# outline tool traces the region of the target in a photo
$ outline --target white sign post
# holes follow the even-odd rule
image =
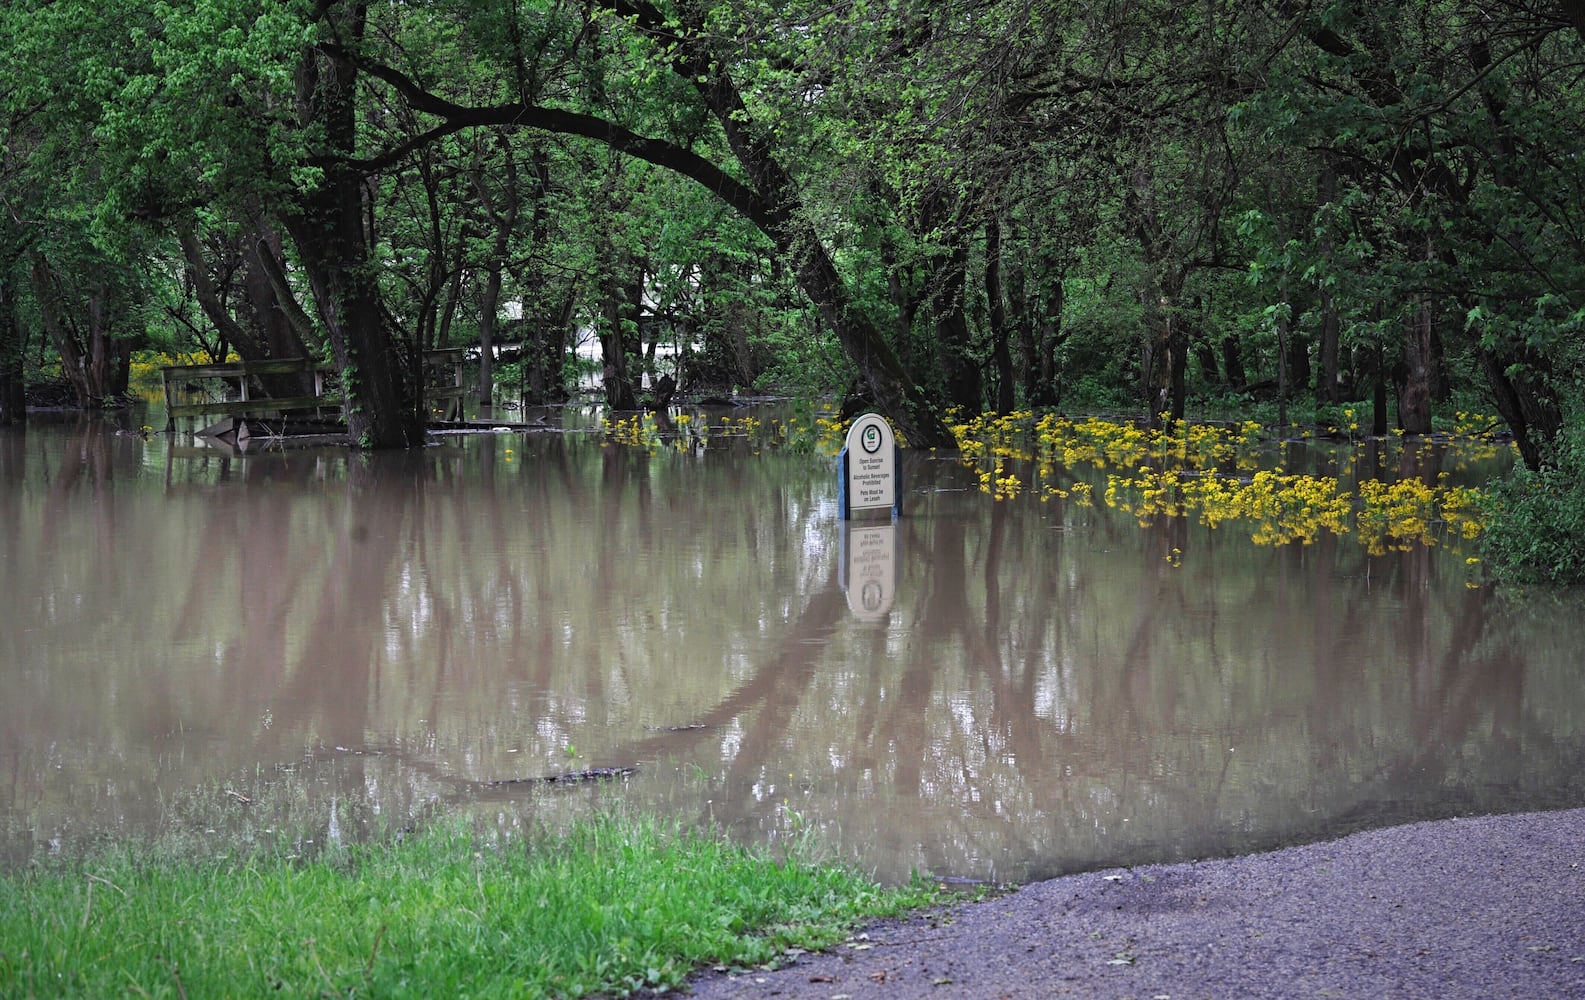
[[[839,497],[843,520],[849,520],[855,511],[890,508],[893,517],[902,516],[902,499],[898,450],[894,433],[886,419],[870,412],[855,420],[848,433],[845,446],[840,454],[840,482]]]

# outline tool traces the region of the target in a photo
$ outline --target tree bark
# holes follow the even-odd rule
[[[1236,335],[1228,334],[1221,340],[1220,349],[1223,370],[1227,386],[1235,392],[1243,392],[1248,386],[1247,375],[1243,361],[1241,343]]]
[[[351,57],[327,47],[308,53],[299,69],[299,108],[306,125],[322,129],[329,153],[322,166],[326,174],[317,188],[300,195],[283,220],[297,247],[342,377],[349,438],[360,447],[374,449],[415,447],[424,442],[424,422],[419,410],[418,363],[388,325],[368,247],[363,218],[365,176],[351,164],[356,134],[355,102],[358,71]],[[329,13],[343,37],[360,38],[367,12],[360,4]]]
[[[493,371],[495,344],[495,329],[502,283],[502,270],[497,264],[488,267],[480,302],[479,334],[480,356],[476,398],[481,407],[493,406],[494,394],[494,376]]]
[[[71,387],[78,407],[87,410],[124,394],[128,385],[130,354],[127,341],[114,337],[110,328],[113,307],[110,287],[102,282],[93,282],[79,300],[68,301],[68,293],[42,254],[35,253],[31,265],[31,277],[42,323],[61,358],[63,376]],[[82,324],[73,321],[80,316]]]
[[[503,274],[512,236],[517,224],[520,201],[516,160],[510,145],[503,136],[500,140],[504,163],[500,204],[491,197],[483,171],[475,170],[472,178],[474,190],[494,230],[490,256],[485,266],[486,280],[481,300],[479,328],[480,332],[480,362],[477,395],[481,406],[493,405],[495,332]]]
[[[1402,377],[1399,387],[1399,424],[1406,434],[1428,434],[1431,430],[1431,374],[1433,362],[1431,342],[1432,322],[1430,304],[1424,300],[1415,305],[1405,323],[1404,350],[1402,360]]]
[[[961,246],[953,246],[944,261],[938,262],[928,283],[934,293],[927,306],[934,330],[938,366],[943,376],[949,404],[968,414],[977,414],[983,409],[983,387],[978,364],[973,356],[970,328],[964,306],[967,278],[967,250]]]
[[[8,276],[0,275],[0,426],[24,424],[26,417],[26,403],[23,364],[24,347],[17,312],[14,286]]]
[[[244,360],[262,360],[268,357],[254,330],[237,321],[223,302],[221,292],[212,279],[208,262],[190,219],[175,222],[176,235],[187,266],[187,274],[198,304],[205,317],[217,330],[225,341],[235,348]]]
[[[1341,401],[1338,377],[1338,366],[1340,331],[1340,320],[1334,294],[1327,275],[1323,275],[1318,288],[1321,312],[1318,350],[1320,373],[1316,381],[1316,402],[1321,405],[1336,406]],[[1331,204],[1336,198],[1337,176],[1329,157],[1323,157],[1318,185],[1318,201],[1321,206]],[[1330,269],[1334,254],[1330,236],[1323,236],[1320,245],[1321,256]]]
[[[996,380],[996,411],[1005,416],[1014,409],[1015,401],[1013,364],[1010,346],[1010,332],[1002,287],[1001,232],[999,221],[994,213],[988,219],[986,227],[987,240],[985,274],[984,280],[988,302],[988,322],[993,343],[992,358]]]
[[[60,293],[54,276],[42,255],[34,254],[30,270],[30,276],[42,326],[60,357],[62,374],[72,389],[78,408],[86,408],[91,405],[91,393],[86,379],[83,350],[76,336],[67,326]]]
[[[1174,280],[1161,290],[1155,301],[1151,301],[1152,289],[1142,293],[1146,323],[1143,348],[1143,388],[1149,410],[1147,417],[1148,426],[1153,429],[1168,427],[1183,419],[1186,401],[1186,379],[1188,339],[1185,321],[1178,313],[1177,303],[1181,293],[1181,282]]]
[[[629,356],[637,354],[637,345],[629,331],[635,330],[643,286],[642,280],[624,279],[624,265],[632,266],[622,256],[613,253],[613,259],[608,260],[601,282],[602,314],[598,331],[603,360],[603,381],[608,406],[615,411],[630,411],[639,409],[637,386],[629,365]]]
[[[1514,434],[1515,442],[1527,467],[1538,471],[1547,459],[1547,449],[1561,431],[1563,423],[1561,410],[1548,394],[1539,390],[1536,377],[1528,373],[1545,373],[1545,362],[1534,357],[1518,360],[1500,355],[1490,349],[1482,347],[1476,353],[1499,412]]]
[[[318,339],[318,333],[310,316],[303,308],[288,280],[284,265],[284,252],[280,235],[260,218],[254,221],[255,233],[247,257],[251,281],[263,278],[269,285],[271,294],[267,297],[261,292],[249,291],[257,311],[268,311],[289,329],[280,333],[281,342],[302,355],[307,355],[306,345]],[[276,343],[275,334],[266,336],[267,342]],[[273,324],[264,324],[268,330]],[[294,356],[289,353],[277,356]]]

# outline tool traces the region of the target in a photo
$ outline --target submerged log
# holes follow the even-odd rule
[[[534,777],[502,779],[486,782],[486,786],[491,787],[531,784],[564,783],[578,783],[626,777],[636,772],[637,766],[604,767]]]

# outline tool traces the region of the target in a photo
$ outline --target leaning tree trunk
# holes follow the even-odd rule
[[[794,261],[799,283],[837,337],[877,406],[891,419],[911,447],[951,446],[956,440],[909,375],[888,339],[874,323],[864,318],[850,302],[848,292],[833,262],[821,247],[790,238],[780,249]]]
[[[192,217],[178,220],[175,225],[179,245],[187,264],[187,277],[203,315],[245,362],[308,357],[307,350],[290,323],[287,310],[280,307],[274,285],[261,262],[261,254],[269,251],[250,238],[240,257],[247,265],[238,269],[236,258],[222,260],[216,270],[232,273],[234,281],[240,281],[242,295],[229,294],[235,289],[217,287]],[[307,395],[313,391],[313,374],[306,371],[262,376],[259,380],[267,394],[278,397]],[[248,307],[234,315],[230,303]]]
[[[298,248],[342,378],[349,439],[360,447],[371,449],[416,447],[424,442],[424,425],[420,415],[414,360],[384,322],[384,311],[362,240],[357,210],[339,211],[324,204],[288,224]],[[338,202],[357,197],[356,183],[327,182],[327,187],[342,188]]]
[[[1477,351],[1480,364],[1500,414],[1514,434],[1515,442],[1527,467],[1538,471],[1546,459],[1548,448],[1561,431],[1563,424],[1561,409],[1544,389],[1540,380],[1524,373],[1545,371],[1544,363],[1533,357],[1520,359],[1502,355],[1485,347]]]
[[[257,331],[260,345],[268,357],[281,359],[313,357],[308,345],[314,336],[312,323],[302,309],[284,276],[285,270],[279,236],[261,224],[246,242],[243,257],[246,265],[242,277],[244,295],[250,325]],[[271,392],[283,395],[309,395],[314,393],[315,380],[312,372],[304,371],[299,373],[271,377],[264,380]]]
[[[634,24],[668,50],[674,70],[693,85],[722,129],[729,148],[743,169],[755,197],[749,198],[750,219],[774,242],[802,288],[835,335],[871,396],[912,447],[952,446],[956,440],[878,325],[855,306],[848,288],[813,224],[801,211],[798,185],[776,157],[771,139],[760,130],[725,66],[710,49],[711,34],[698,11],[685,9],[680,22],[667,19],[658,8],[641,7]],[[729,197],[725,174],[713,176],[713,188],[723,197]],[[608,0],[601,0],[625,15],[632,10]]]

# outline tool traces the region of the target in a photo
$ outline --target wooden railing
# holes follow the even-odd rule
[[[343,401],[339,392],[325,392],[325,375],[334,369],[311,360],[299,358],[162,367],[161,372],[167,415],[167,430],[173,430],[178,417],[262,416],[287,411],[341,407]],[[461,420],[466,392],[464,381],[464,349],[448,348],[424,352],[424,400],[433,419]],[[313,393],[285,397],[257,396],[251,382],[257,376],[296,375],[312,374]],[[188,398],[195,394],[205,397],[196,401]]]
[[[466,389],[464,385],[464,350],[460,348],[446,348],[424,351],[425,386],[423,390],[425,403],[431,419],[437,418],[448,421],[462,419]]]
[[[287,411],[340,407],[343,401],[338,393],[325,393],[324,376],[330,369],[312,360],[299,358],[165,367],[161,371],[167,414],[167,430],[173,430],[177,417],[256,416]],[[313,393],[286,397],[253,396],[252,379],[259,376],[280,375],[312,374]],[[195,391],[207,397],[222,396],[194,401],[184,398]]]

